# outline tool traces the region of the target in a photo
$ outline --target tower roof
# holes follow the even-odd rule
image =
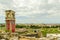
[[[15,11],[11,10],[7,10],[4,12],[14,12],[15,14]]]

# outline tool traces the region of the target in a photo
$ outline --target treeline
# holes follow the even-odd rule
[[[48,26],[44,25],[46,26],[41,25],[43,26],[35,25],[23,25],[25,24],[19,25],[17,23],[16,28],[32,28],[36,29],[41,28],[58,28],[59,27],[60,29],[60,25],[50,26]],[[0,27],[5,27],[5,25],[1,24],[0,23]]]
[[[60,27],[60,25],[52,26],[39,26],[33,25],[27,26],[29,25],[25,26],[27,25],[16,25],[16,28],[32,28],[36,29],[41,28],[56,28]]]
[[[0,27],[5,27],[5,25],[4,24],[0,24]]]

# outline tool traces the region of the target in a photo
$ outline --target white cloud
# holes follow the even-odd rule
[[[45,0],[13,0],[13,7],[16,8],[17,11],[16,12],[17,15],[20,16],[27,16],[31,15],[44,13],[46,10],[45,9],[41,10],[40,11],[39,6],[43,4],[43,3],[47,3],[46,2]]]
[[[54,4],[59,3],[59,0],[48,0],[48,4]]]
[[[51,18],[56,17],[60,17],[60,10],[56,10],[53,9],[49,10],[48,9],[48,14],[50,14],[46,17],[50,18],[49,17]]]
[[[2,1],[0,4],[0,17],[5,17],[5,10],[10,9],[14,10],[16,13],[16,18],[17,22],[21,21],[19,22],[30,22],[28,21],[36,23],[41,22],[41,21],[42,19],[43,21],[42,22],[44,22],[44,21],[45,18],[47,21],[46,16],[48,18],[52,18],[56,17],[56,18],[60,17],[60,8],[59,10],[60,6],[58,5],[60,5],[58,0],[11,0],[9,3],[9,1],[6,2],[6,1],[2,3]],[[8,4],[3,4],[3,3],[7,3],[8,2]],[[25,17],[29,17],[27,18],[25,20]],[[20,17],[18,21],[18,18],[17,17]],[[23,20],[20,19],[23,18]],[[1,21],[3,20],[2,18]],[[21,17],[21,16],[22,16],[23,17]]]

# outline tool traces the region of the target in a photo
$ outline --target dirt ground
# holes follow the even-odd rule
[[[18,40],[29,40],[31,39],[25,38],[21,38]]]

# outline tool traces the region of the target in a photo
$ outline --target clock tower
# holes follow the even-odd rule
[[[6,27],[8,31],[15,32],[15,12],[12,10],[7,10],[5,11],[6,15],[6,18],[5,16],[6,22]]]

